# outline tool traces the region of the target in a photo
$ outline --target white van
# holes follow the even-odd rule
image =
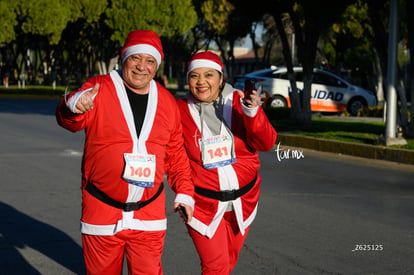
[[[374,93],[365,89],[351,84],[347,81],[329,71],[315,68],[313,74],[313,81],[311,95],[311,110],[315,112],[342,112],[346,109],[351,115],[355,116],[360,108],[367,106],[375,106],[377,103],[376,97]],[[266,104],[271,107],[291,107],[290,97],[289,95],[291,91],[290,83],[287,76],[287,69],[284,67],[276,67],[246,74],[236,80],[234,84],[235,88],[244,90],[244,80],[249,79],[254,79],[256,89],[262,84],[262,90],[268,94],[269,98]],[[294,70],[296,78],[296,83],[299,90],[303,89],[302,67],[295,67]]]

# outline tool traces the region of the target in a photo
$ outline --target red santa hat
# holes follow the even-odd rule
[[[164,56],[161,41],[157,34],[150,30],[136,30],[128,33],[128,35],[121,53],[122,62],[124,62],[128,56],[135,54],[140,54],[140,53],[152,55],[156,59],[158,68]]]
[[[210,51],[207,51],[203,52],[199,52],[193,55],[193,56],[188,64],[187,69],[188,73],[195,69],[201,67],[212,68],[220,72],[221,73],[223,73],[223,64],[220,59],[218,55]]]

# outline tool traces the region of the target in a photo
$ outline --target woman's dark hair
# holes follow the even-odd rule
[[[225,84],[224,77],[223,77],[223,81],[219,87],[219,89],[221,92],[224,88]],[[222,76],[224,75],[219,71],[218,71],[221,76]]]

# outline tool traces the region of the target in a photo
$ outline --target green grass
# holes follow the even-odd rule
[[[385,125],[383,122],[361,121],[353,121],[331,118],[312,117],[312,126],[310,130],[306,131],[296,131],[289,119],[270,120],[278,132],[290,132],[298,135],[309,136],[319,138],[342,141],[358,143],[362,144],[379,145],[383,146],[384,144],[380,141],[383,137],[385,132]],[[407,139],[407,145],[403,146],[391,146],[395,147],[414,150],[414,139]]]
[[[0,96],[15,96],[13,97],[21,96],[62,96],[66,92],[72,91],[76,88],[72,87],[56,86],[55,90],[54,88],[53,90],[51,86],[41,85],[26,85],[25,88],[20,88],[19,89],[17,85],[13,85],[6,88],[3,86],[0,87]]]
[[[41,85],[26,85],[24,89],[20,88],[16,85],[12,85],[7,88],[0,86],[0,96],[10,96],[14,97],[21,96],[63,96],[67,92],[78,90],[79,87],[75,86],[57,86],[53,90],[51,86]],[[176,95],[178,91],[177,89],[171,89],[167,89],[174,95]]]

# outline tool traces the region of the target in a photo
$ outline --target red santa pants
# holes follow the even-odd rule
[[[99,236],[82,234],[82,238],[85,264],[86,266],[86,274],[97,274],[120,275],[122,272],[124,254],[125,252],[128,268],[128,274],[151,274],[158,275],[163,274],[161,263],[161,257],[163,249],[166,231],[150,231],[124,230],[112,236]]]
[[[189,227],[189,233],[194,243],[200,257],[203,275],[208,275],[212,274],[221,275],[230,274],[237,262],[239,254],[245,240],[248,230],[247,228],[244,235],[240,233],[235,215],[233,211],[226,213],[213,237],[210,239]]]

